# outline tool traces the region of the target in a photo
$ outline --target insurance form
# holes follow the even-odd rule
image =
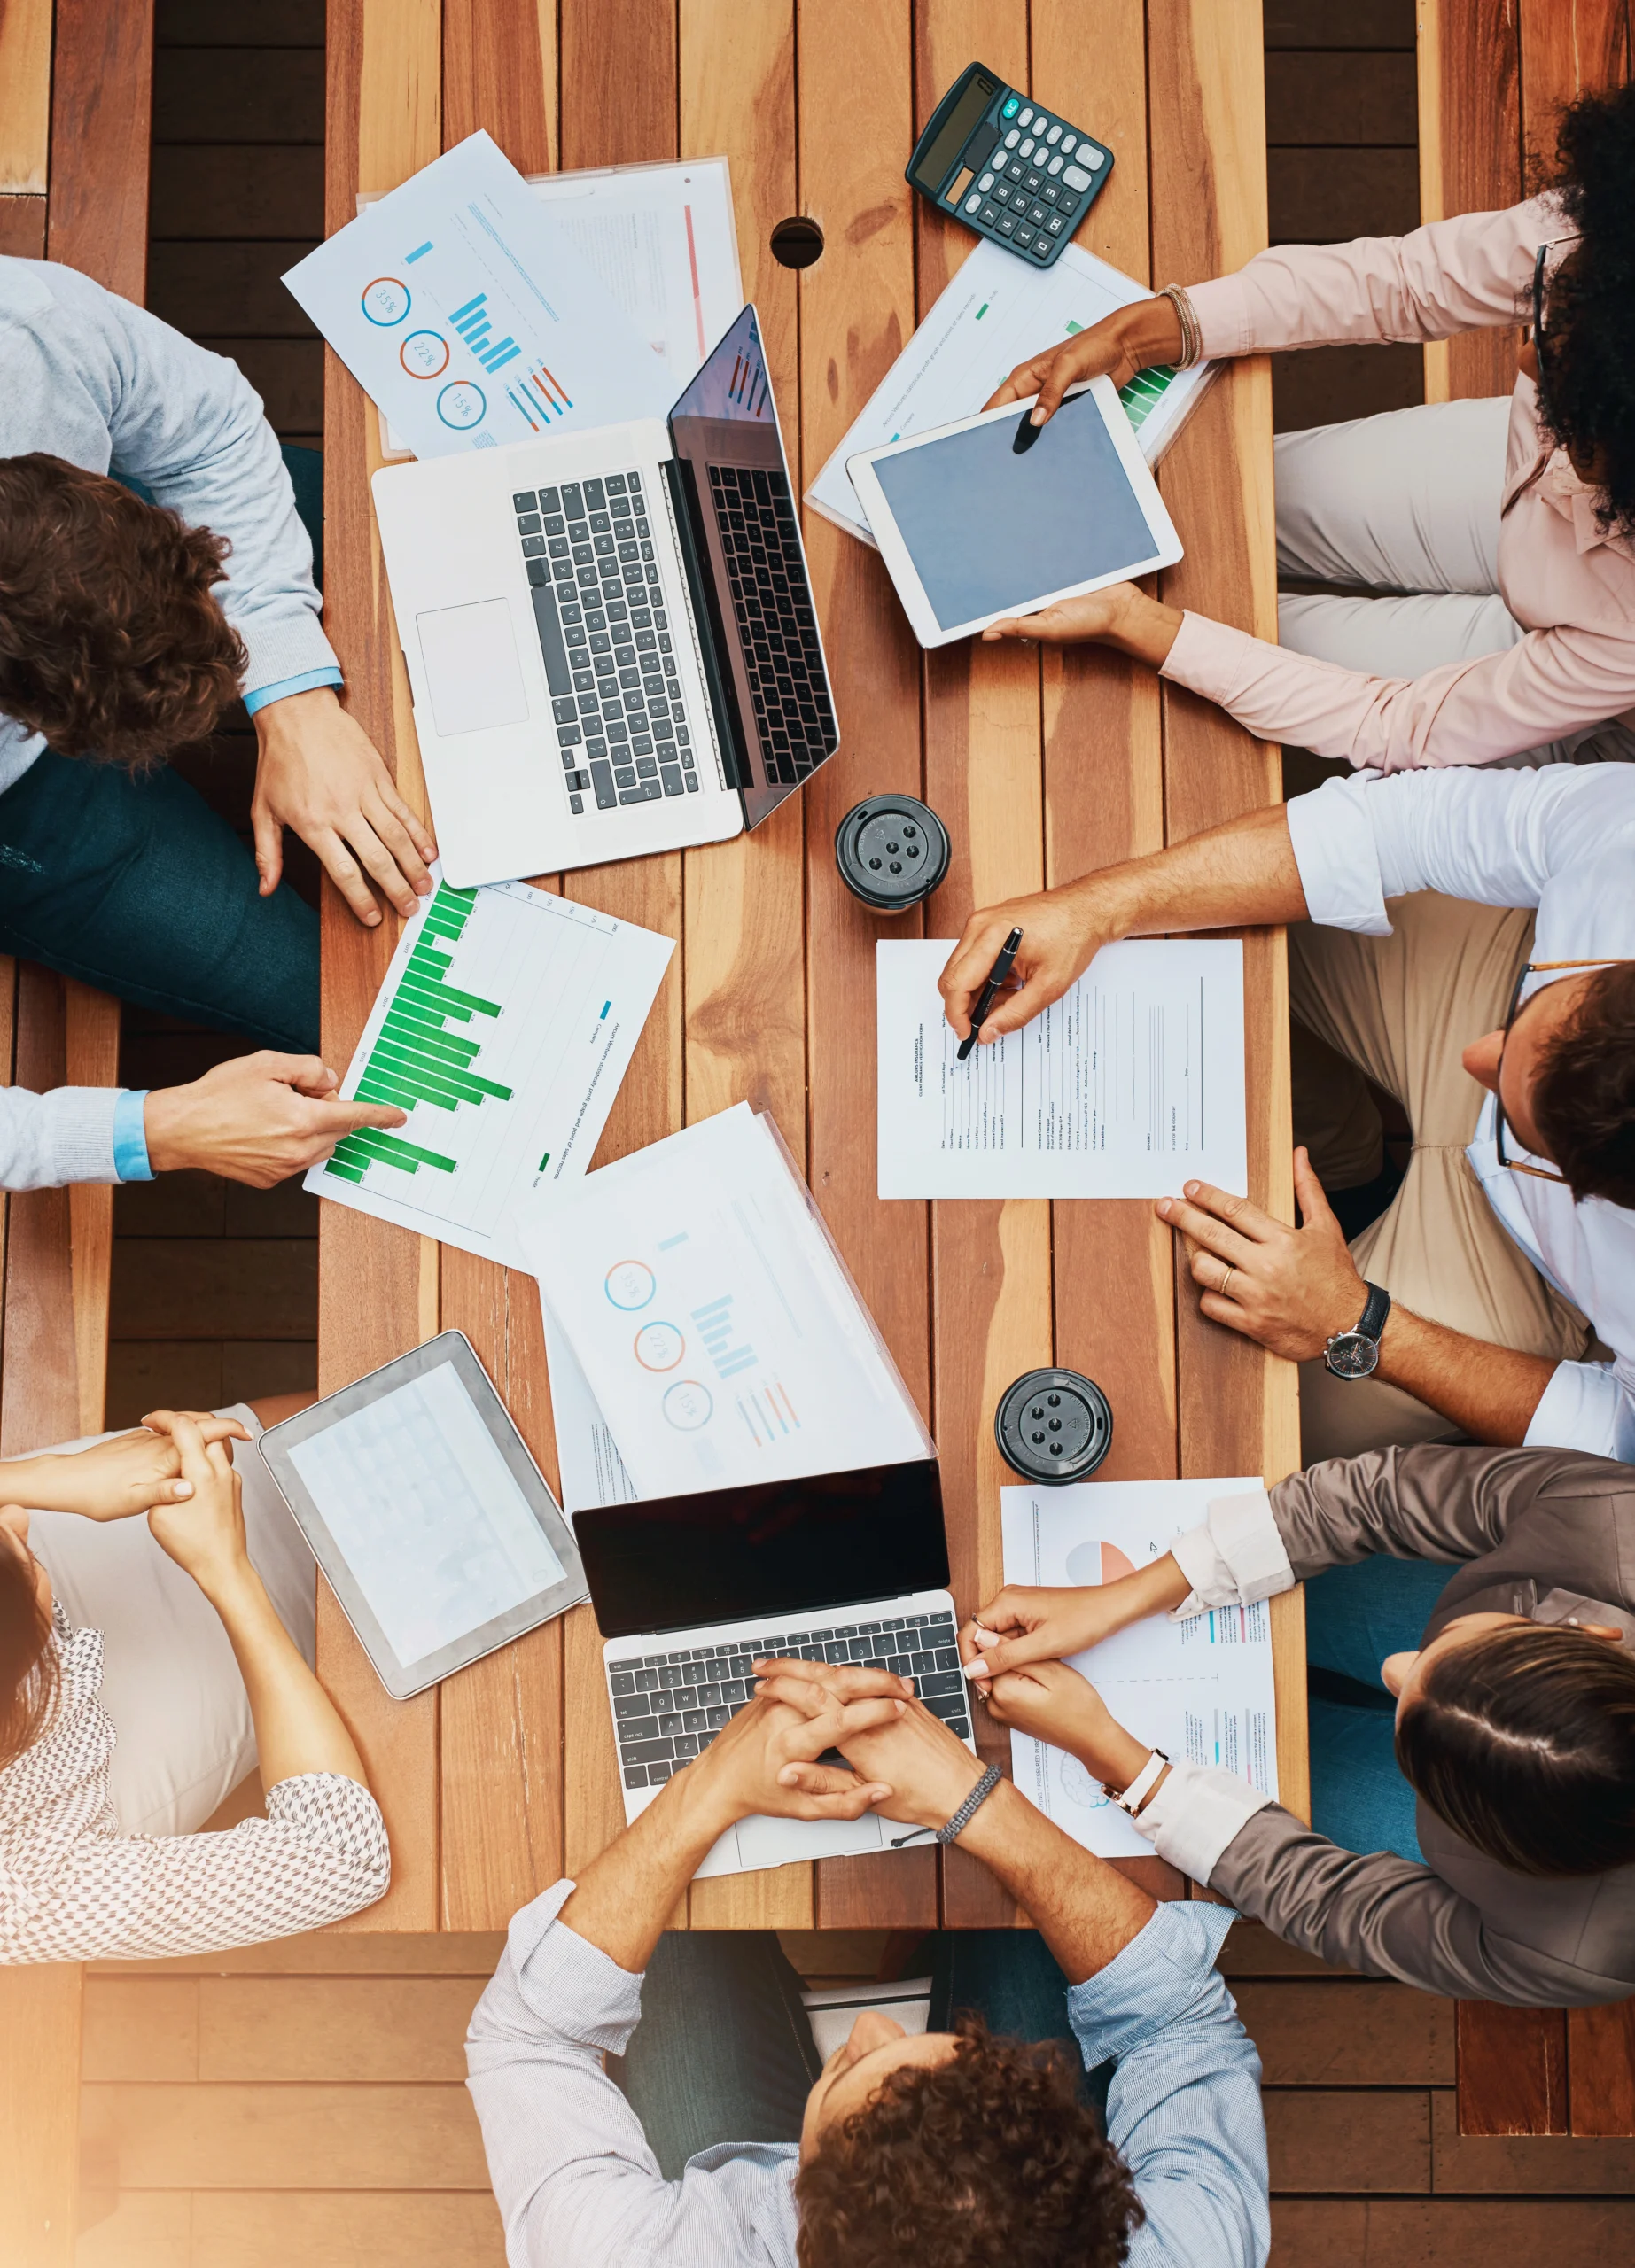
[[[1117,1720],[1142,1743],[1163,1749],[1172,1760],[1222,1766],[1275,1798],[1278,1793],[1275,1697],[1268,1604],[1264,1599],[1246,1608],[1214,1609],[1178,1622],[1164,1615],[1150,1616],[1070,1659],[1070,1664],[1092,1682]],[[1164,1555],[1177,1537],[1203,1521],[1211,1498],[1251,1492],[1263,1485],[1257,1477],[1117,1483],[1091,1481],[1055,1488],[1008,1487],[1000,1489],[1004,1578],[1008,1584],[1089,1586],[1110,1581]],[[1012,1768],[1016,1786],[1076,1841],[1106,1857],[1151,1855],[1151,1845],[1078,1758],[1044,1741],[1012,1731]]]
[[[958,1041],[946,1020],[937,982],[954,948],[952,940],[882,941],[877,946],[878,1192],[882,1198],[1145,1198],[1176,1193],[1186,1177],[1242,1192],[1247,1180],[1243,1046],[1242,948],[1235,940],[1133,940],[1105,947],[1078,983],[1027,1025],[957,1060]]]

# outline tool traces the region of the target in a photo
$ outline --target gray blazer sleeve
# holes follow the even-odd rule
[[[1270,1490],[1271,1509],[1296,1581],[1376,1555],[1450,1563],[1468,1562],[1498,1549],[1511,1522],[1530,1507],[1566,1465],[1583,1461],[1578,1452],[1421,1445],[1369,1452],[1349,1459],[1327,1461],[1289,1477]]]
[[[1576,1967],[1497,1932],[1479,1908],[1429,1868],[1384,1852],[1362,1856],[1343,1850],[1274,1804],[1257,1812],[1233,1838],[1210,1873],[1210,1887],[1285,1941],[1335,1965],[1444,1994],[1530,2006],[1593,2005],[1624,1997],[1631,1985]]]
[[[121,1089],[63,1087],[41,1094],[19,1087],[0,1088],[0,1189],[19,1191],[89,1182],[112,1183],[118,1179],[114,1161],[114,1115]]]

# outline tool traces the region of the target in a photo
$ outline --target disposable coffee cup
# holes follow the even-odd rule
[[[1025,1480],[1056,1487],[1085,1479],[1102,1463],[1110,1447],[1113,1429],[1112,1411],[1104,1394],[1090,1379],[1070,1370],[1052,1368],[1032,1371],[1015,1380],[999,1402],[994,1423],[996,1442],[1008,1464]]]
[[[859,803],[841,821],[836,835],[836,858],[840,874],[853,895],[874,909],[889,913],[905,910],[926,898],[944,879],[950,859],[950,841],[943,824],[925,804],[908,796],[880,795]]]

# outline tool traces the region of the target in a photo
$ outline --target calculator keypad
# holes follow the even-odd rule
[[[1001,132],[973,182],[968,174],[957,210],[967,224],[1041,265],[1050,260],[1076,227],[1086,207],[1107,177],[1111,153],[1066,123],[1010,93],[1002,99],[998,120]]]

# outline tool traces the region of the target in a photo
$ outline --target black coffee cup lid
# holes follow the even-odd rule
[[[1088,1378],[1067,1369],[1035,1369],[1017,1379],[1007,1390],[996,1410],[994,1425],[997,1444],[1007,1463],[1027,1480],[1059,1486],[1085,1478],[1101,1464],[1111,1444],[1113,1424],[1111,1408],[1101,1389]]]
[[[926,804],[913,796],[885,794],[866,799],[843,817],[836,834],[836,858],[842,878],[855,896],[877,910],[898,911],[920,902],[940,884],[951,858],[949,839],[942,822]]]

